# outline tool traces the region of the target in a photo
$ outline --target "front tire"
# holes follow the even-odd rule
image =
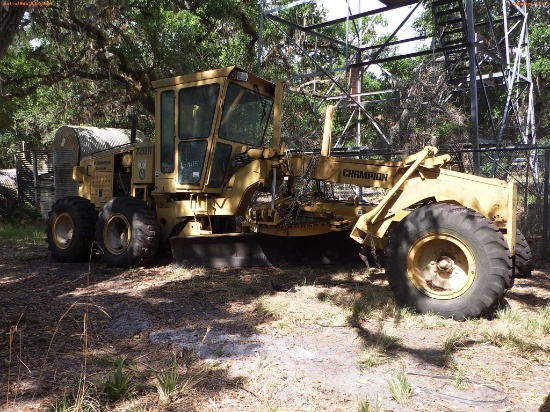
[[[94,233],[97,216],[97,212],[93,204],[87,199],[77,196],[67,196],[55,202],[48,214],[46,233],[46,241],[53,257],[62,262],[79,262],[88,260],[91,255],[91,248],[95,237]]]
[[[472,210],[459,205],[443,204],[434,204],[421,207],[407,215],[392,232],[386,253],[388,279],[396,300],[403,305],[411,307],[422,313],[435,313],[447,318],[462,319],[477,317],[492,310],[502,297],[510,280],[512,261],[506,242],[497,227],[480,214]]]
[[[105,263],[109,266],[125,268],[142,264],[148,262],[155,254],[160,240],[160,232],[155,213],[146,203],[139,199],[132,197],[118,197],[110,200],[102,209],[99,215],[96,228],[96,234],[97,242],[103,251]]]

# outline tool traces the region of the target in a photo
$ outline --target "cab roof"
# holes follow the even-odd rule
[[[224,68],[211,70],[168,78],[164,79],[160,79],[152,82],[153,88],[158,89],[168,87],[172,87],[180,84],[199,81],[221,77],[228,77],[232,71],[236,71],[248,73],[249,81],[255,82],[272,84],[272,83],[236,66],[232,66]]]

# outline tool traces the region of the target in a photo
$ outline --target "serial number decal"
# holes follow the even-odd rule
[[[359,170],[345,169],[343,171],[343,177],[355,178],[360,179],[369,180],[388,181],[389,174],[379,173]]]
[[[136,155],[148,155],[152,154],[152,147],[144,147],[140,148],[136,148]]]

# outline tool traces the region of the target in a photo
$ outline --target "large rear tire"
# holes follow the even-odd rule
[[[531,249],[525,237],[522,232],[518,229],[516,229],[516,236],[515,255],[514,259],[515,267],[515,277],[519,278],[523,278],[530,277],[533,267],[533,257]]]
[[[155,255],[160,240],[160,230],[155,213],[146,203],[139,199],[131,197],[118,197],[110,200],[102,209],[98,217],[96,228],[96,239],[103,252],[105,263],[109,266],[125,268],[146,263]]]
[[[434,204],[421,207],[407,215],[392,232],[386,253],[388,280],[398,303],[411,307],[421,313],[435,313],[445,317],[461,320],[479,316],[492,310],[502,297],[510,281],[512,261],[506,242],[497,227],[480,214],[470,209],[458,205],[442,204]]]
[[[87,199],[76,196],[69,196],[58,200],[54,204],[48,214],[46,233],[46,241],[53,257],[62,262],[76,262],[85,261],[89,259],[91,255],[91,249],[95,236],[95,225],[97,218],[97,212],[93,204]]]

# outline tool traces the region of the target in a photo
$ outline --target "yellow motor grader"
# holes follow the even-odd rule
[[[66,262],[88,259],[94,241],[101,248],[105,264],[118,267],[134,266],[151,260],[160,244],[170,241],[175,262],[216,267],[271,264],[278,251],[286,247],[306,249],[307,253],[317,252],[321,261],[335,261],[331,251],[351,240],[356,252],[383,251],[388,279],[397,301],[422,313],[431,312],[460,319],[477,316],[492,309],[512,283],[516,240],[516,185],[448,170],[449,155],[438,155],[436,147],[428,147],[399,161],[369,160],[331,155],[332,108],[327,109],[321,153],[291,153],[281,143],[283,83],[274,84],[236,67],[231,67],[155,81],[156,121],[155,141],[135,142],[96,153],[83,159],[73,170],[73,179],[79,182],[79,195],[62,198],[54,204],[47,220],[47,241],[53,257]],[[339,199],[326,195],[326,188],[335,183],[385,189],[384,197],[376,204],[365,202],[361,196]],[[265,143],[269,130],[270,144]]]

